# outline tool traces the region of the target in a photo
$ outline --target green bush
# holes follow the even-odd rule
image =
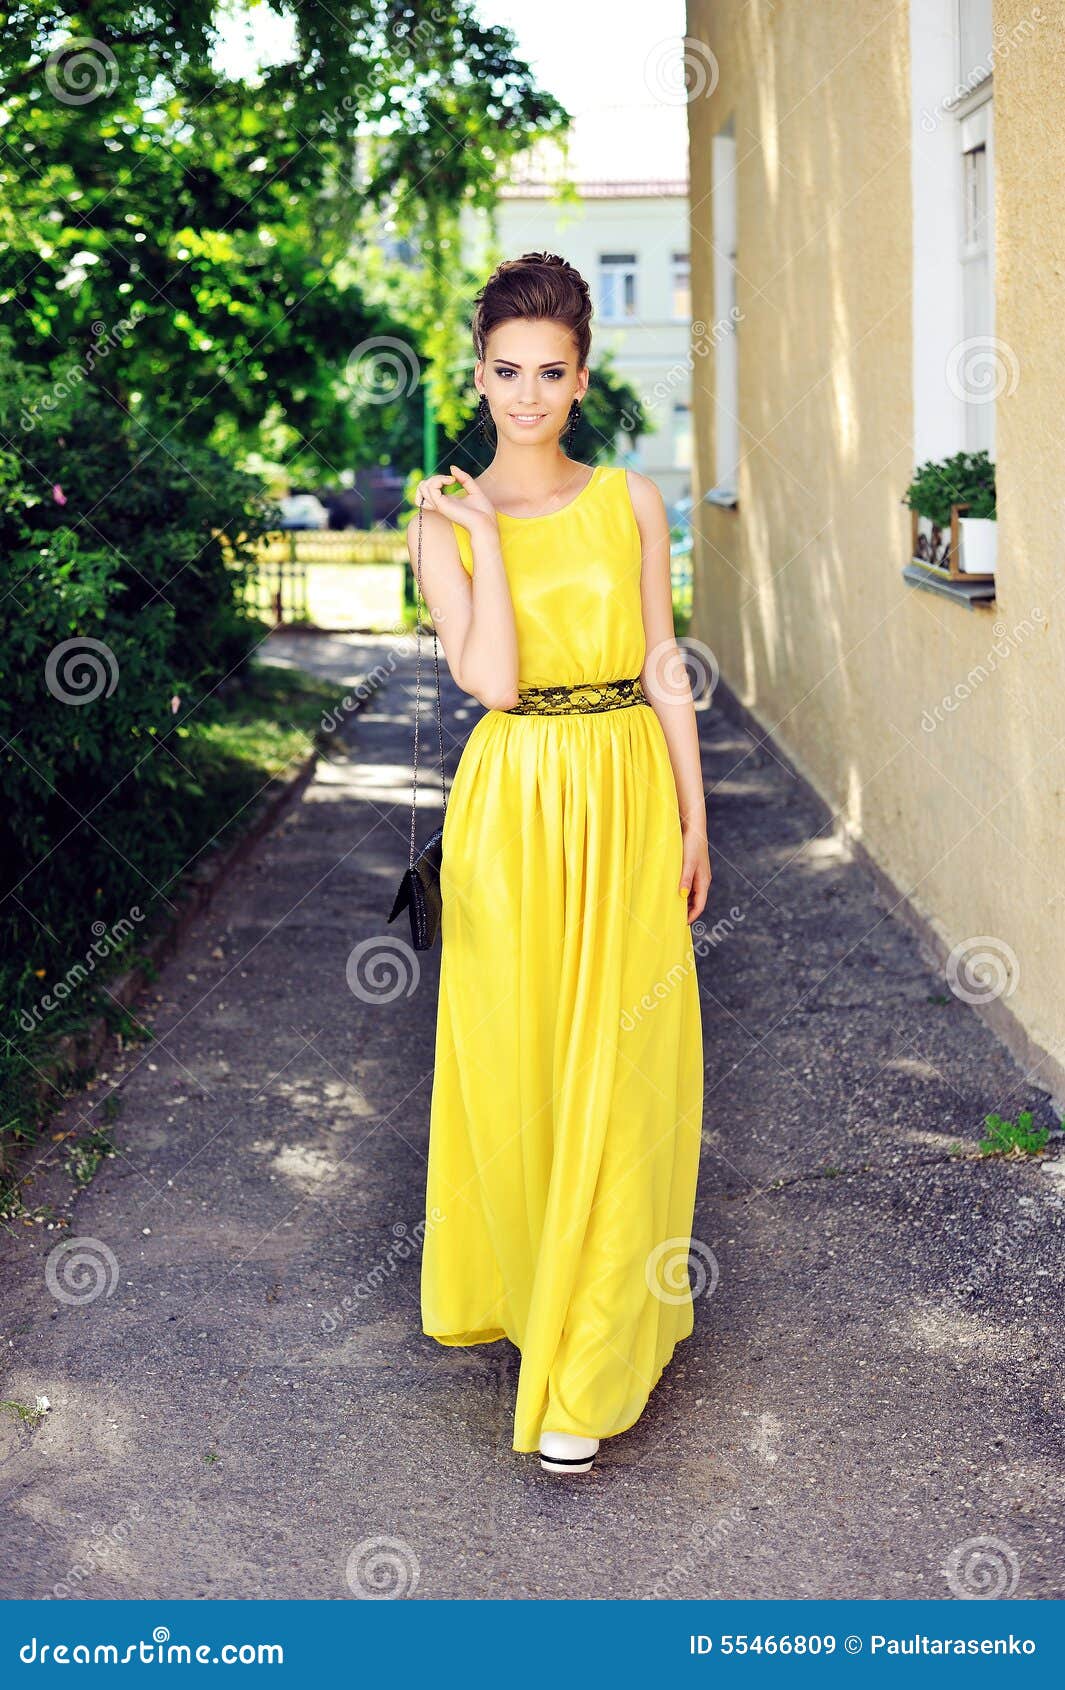
[[[903,501],[910,508],[945,530],[950,527],[952,505],[969,505],[967,516],[974,518],[996,518],[995,467],[986,451],[975,453],[960,452],[944,460],[926,462],[917,469]]]
[[[62,957],[72,932],[86,934],[99,916],[111,921],[135,903],[154,905],[173,870],[175,843],[186,836],[187,793],[195,783],[181,756],[180,725],[245,661],[262,628],[241,609],[241,544],[235,568],[226,567],[220,530],[252,540],[269,524],[254,483],[199,446],[189,451],[174,434],[156,441],[125,418],[111,397],[16,363],[0,342],[0,949],[8,977]]]

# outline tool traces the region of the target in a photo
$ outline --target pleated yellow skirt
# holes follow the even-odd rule
[[[683,855],[676,789],[664,734],[652,707],[641,704],[586,714],[521,716],[490,710],[476,724],[463,751],[448,799],[444,827],[442,948],[430,1127],[421,1290],[423,1331],[445,1346],[510,1340],[521,1353],[512,1448],[533,1452],[545,1430],[607,1438],[633,1426],[678,1343],[694,1330],[687,1266],[701,1140],[703,1049],[694,949],[680,882]],[[499,520],[518,633],[521,686],[619,679],[639,674],[645,652],[639,598],[639,541],[622,470],[599,469],[579,499],[548,518]],[[463,563],[471,568],[468,537],[456,524]]]

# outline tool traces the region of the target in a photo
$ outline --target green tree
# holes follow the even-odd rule
[[[0,52],[0,296],[21,356],[35,362],[63,357],[165,450],[175,434],[241,452],[256,448],[298,463],[372,461],[393,452],[416,453],[420,423],[403,388],[403,417],[373,389],[389,358],[374,359],[381,343],[400,343],[422,364],[458,342],[463,296],[451,283],[461,207],[491,204],[516,157],[536,135],[563,128],[568,116],[515,56],[511,33],[479,23],[469,0],[439,6],[371,0],[289,6],[294,46],[283,62],[236,76],[219,73],[212,57],[217,40],[216,8],[199,0],[183,5],[91,3],[77,7],[18,4],[9,12]],[[351,246],[369,211],[417,241],[422,299],[410,325],[365,302]],[[443,421],[459,422],[461,404],[441,373],[435,401]],[[426,338],[414,353],[411,331]]]

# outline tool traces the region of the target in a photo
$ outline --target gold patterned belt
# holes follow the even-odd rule
[[[546,714],[589,713],[648,703],[638,676],[608,682],[519,688],[519,703],[505,712],[513,714]]]

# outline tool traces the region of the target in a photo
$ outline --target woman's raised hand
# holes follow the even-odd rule
[[[438,474],[425,478],[418,483],[415,493],[415,505],[435,510],[469,531],[486,521],[496,524],[496,510],[472,476],[455,465],[450,465],[451,474]],[[444,495],[443,487],[457,480],[465,490],[465,496]]]

